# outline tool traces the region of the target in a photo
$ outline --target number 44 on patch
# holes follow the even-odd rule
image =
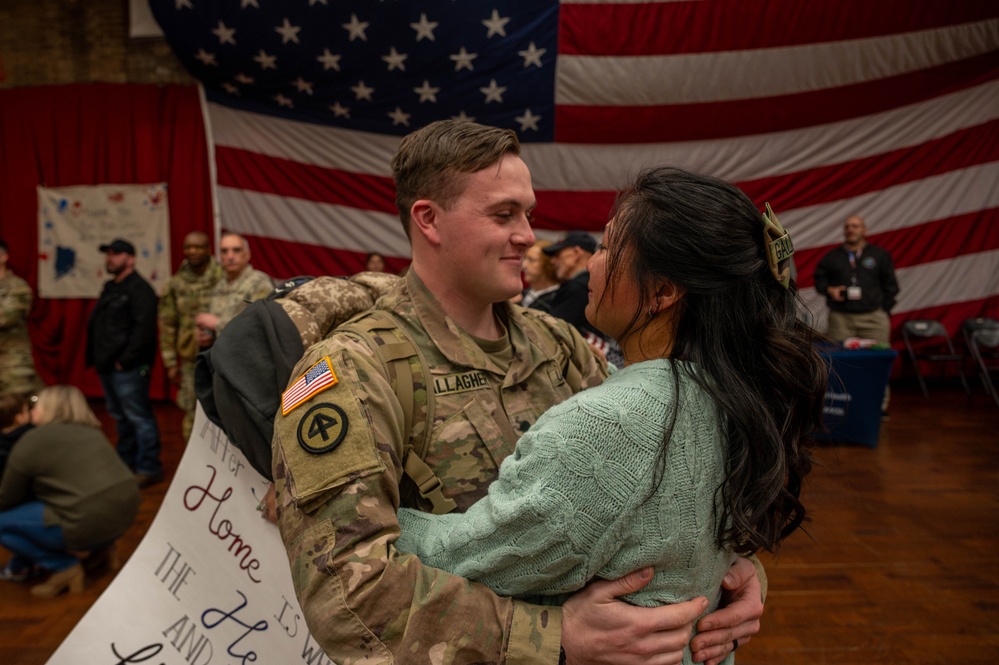
[[[312,454],[322,454],[334,450],[344,439],[348,430],[348,417],[342,408],[332,403],[321,403],[313,406],[304,414],[298,425],[298,440],[303,449]]]

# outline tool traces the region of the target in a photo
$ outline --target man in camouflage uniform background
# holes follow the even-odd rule
[[[606,368],[570,324],[505,302],[521,290],[520,261],[535,239],[529,223],[536,197],[514,133],[465,122],[437,122],[405,138],[393,162],[399,210],[413,247],[413,264],[401,284],[378,300],[374,308],[391,313],[398,327],[367,329],[366,335],[348,331],[378,317],[362,316],[319,341],[330,329],[312,320],[323,315],[323,297],[307,284],[291,292],[284,306],[299,329],[306,352],[294,371],[274,427],[273,462],[279,525],[288,553],[296,591],[310,631],[332,659],[345,665],[365,663],[558,663],[562,645],[569,663],[645,663],[653,654],[679,653],[689,641],[694,621],[706,605],[700,598],[672,607],[636,608],[613,599],[648,582],[637,572],[619,581],[595,582],[560,607],[543,607],[495,595],[489,588],[422,565],[417,557],[395,551],[399,505],[429,510],[450,500],[461,511],[483,496],[518,438],[549,406],[606,377]],[[762,605],[754,566],[742,559],[736,576],[741,598],[726,616],[712,615],[716,630],[700,633],[701,646],[731,652],[733,635],[741,640],[757,632]],[[398,389],[412,389],[416,413],[433,395],[434,418],[425,461],[433,473],[419,486],[419,457],[405,454],[408,439],[421,439],[425,423],[415,416],[408,432]],[[395,354],[407,338],[404,329],[420,354],[410,359],[413,377],[408,384],[374,352],[372,344]],[[317,282],[317,288],[336,286],[334,281]]]
[[[183,250],[185,258],[178,270],[171,278],[159,302],[158,315],[161,354],[168,378],[178,388],[176,403],[185,412],[182,429],[185,442],[189,437],[192,429],[196,398],[194,388],[194,372],[196,356],[200,349],[195,318],[200,312],[208,311],[209,294],[222,277],[223,269],[211,254],[208,234],[200,231],[188,233],[184,240]]]
[[[36,373],[26,319],[32,304],[32,292],[27,282],[13,273],[8,266],[9,247],[5,241],[0,240],[0,393],[9,393],[20,396],[26,396],[42,387]]]
[[[220,241],[221,264],[226,278],[218,280],[210,294],[207,309],[196,316],[196,324],[199,329],[199,346],[206,349],[222,331],[227,323],[245,308],[248,303],[263,298],[269,294],[274,286],[272,279],[264,273],[256,270],[250,265],[251,253],[248,241],[240,235],[233,233],[224,233]]]

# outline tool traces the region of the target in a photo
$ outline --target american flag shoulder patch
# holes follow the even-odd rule
[[[282,415],[286,415],[313,396],[325,389],[336,385],[338,381],[329,357],[323,358],[315,364],[282,394]]]

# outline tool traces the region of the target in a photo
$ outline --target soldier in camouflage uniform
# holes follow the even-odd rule
[[[32,303],[32,292],[26,281],[13,274],[8,267],[9,252],[7,243],[0,239],[0,393],[11,393],[16,395],[25,396],[39,389],[41,385],[36,373],[27,326],[27,317]]]
[[[196,314],[208,310],[208,298],[211,291],[223,276],[222,267],[211,255],[208,235],[198,230],[185,236],[183,249],[185,258],[177,272],[169,281],[165,292],[159,301],[158,315],[161,355],[169,379],[178,389],[176,404],[185,411],[182,429],[185,441],[190,437],[196,401],[194,386],[195,359],[200,349],[195,322]]]
[[[219,280],[210,294],[208,308],[196,317],[196,324],[201,329],[199,335],[199,347],[204,348],[210,346],[213,341],[222,331],[227,323],[245,308],[248,303],[266,297],[273,289],[274,285],[272,279],[264,273],[256,270],[250,265],[251,253],[247,240],[236,233],[225,233],[220,240],[221,265],[225,273],[225,279]]]
[[[310,631],[336,663],[559,663],[561,643],[571,663],[607,662],[640,663],[661,652],[680,654],[690,638],[693,622],[707,604],[698,599],[672,607],[635,608],[612,598],[645,585],[637,573],[615,582],[597,582],[572,598],[573,612],[496,596],[489,588],[426,566],[393,546],[399,532],[396,510],[402,505],[430,511],[441,494],[462,510],[484,495],[503,459],[513,451],[519,433],[527,430],[547,407],[606,377],[606,367],[571,326],[548,315],[507,304],[508,298],[521,290],[520,261],[535,239],[529,221],[536,200],[513,132],[448,120],[430,125],[404,139],[393,163],[400,213],[412,240],[413,264],[405,279],[374,307],[391,313],[415,344],[431,385],[410,385],[417,406],[433,391],[434,411],[429,449],[424,458],[435,474],[433,481],[417,487],[404,451],[411,436],[418,438],[424,425],[414,418],[412,432],[404,431],[406,418],[392,373],[370,345],[392,351],[405,336],[398,330],[376,330],[365,337],[342,328],[309,348],[295,369],[274,427],[273,466],[280,530],[288,552],[294,585]],[[741,589],[748,598],[735,613],[756,622],[762,613],[757,577],[741,571]],[[699,636],[731,649],[732,619],[710,614],[723,629]],[[309,306],[290,313],[306,342],[322,329],[308,320]]]

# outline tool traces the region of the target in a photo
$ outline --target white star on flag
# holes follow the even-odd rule
[[[215,54],[207,52],[203,49],[199,49],[197,53],[193,56],[207,66],[218,66],[218,62],[216,61]]]
[[[282,26],[275,27],[274,30],[282,35],[282,44],[285,44],[289,42],[300,43],[297,35],[301,28],[300,26],[295,26],[291,25],[288,19],[284,18]]]
[[[449,58],[455,62],[455,71],[459,71],[466,67],[469,71],[473,71],[472,60],[478,57],[478,53],[468,53],[464,47],[461,47],[459,53],[450,55]]]
[[[365,32],[370,23],[366,22],[360,22],[356,14],[351,13],[351,22],[343,24],[341,26],[349,32],[349,41],[354,41],[357,37],[363,41],[367,41],[366,33]]]
[[[297,88],[299,92],[306,92],[309,96],[313,94],[312,83],[303,79],[302,77],[298,77],[294,82],[293,80],[293,85]]]
[[[233,84],[225,81],[222,85],[223,89],[230,94],[239,95],[239,90],[237,86]]]
[[[226,27],[222,21],[219,21],[218,27],[211,30],[212,33],[216,35],[219,39],[220,44],[228,43],[233,45],[237,45],[234,36],[236,31],[235,29]]]
[[[421,39],[426,38],[431,41],[435,41],[434,30],[440,24],[437,22],[429,22],[425,13],[421,13],[420,21],[416,23],[411,23],[410,25],[416,32],[416,40],[418,43]]]
[[[259,5],[257,0],[241,0],[241,8],[244,9],[249,6],[253,5],[252,6],[259,9]]]
[[[474,122],[476,117],[468,116],[463,109],[461,110],[458,116],[452,116],[452,120]]]
[[[487,39],[497,34],[504,37],[506,37],[505,26],[511,19],[507,17],[500,17],[497,9],[493,9],[491,17],[488,19],[480,21],[488,28],[487,36],[486,34]]]
[[[341,60],[342,56],[338,54],[332,54],[327,47],[321,56],[317,57],[316,60],[322,63],[325,70],[333,69],[337,71],[340,71],[339,61]]]
[[[276,62],[277,57],[267,54],[262,48],[257,55],[253,57],[253,60],[260,64],[261,68],[265,70],[268,69],[277,69]]]
[[[430,85],[428,80],[424,80],[423,85],[412,90],[421,96],[419,100],[421,104],[426,101],[437,102],[436,95],[441,89],[438,87],[433,87]]]
[[[365,86],[364,81],[360,80],[356,86],[352,86],[351,89],[355,94],[357,100],[365,99],[372,102],[372,94],[375,89],[370,87]]]
[[[537,123],[541,118],[543,116],[533,114],[530,109],[526,109],[524,115],[515,117],[515,120],[520,123],[522,132],[531,129],[538,131]]]
[[[529,45],[529,49],[522,51],[518,51],[518,55],[524,58],[524,63],[523,65],[525,68],[533,64],[540,68],[542,67],[541,58],[548,50],[544,48],[538,49],[533,41]]]
[[[251,85],[255,82],[254,78],[244,74],[244,73],[240,72],[235,76],[235,80],[246,85]]]
[[[403,112],[398,106],[394,111],[387,114],[389,117],[393,119],[393,125],[398,125],[409,126],[409,119],[412,115]]]
[[[401,54],[396,51],[395,47],[391,47],[389,54],[380,58],[388,64],[388,71],[392,71],[397,68],[401,71],[405,71],[404,61],[408,58],[408,54]]]
[[[494,101],[501,103],[503,102],[502,95],[507,89],[507,87],[498,86],[495,79],[491,79],[488,87],[482,87],[478,89],[485,95],[485,104]]]
[[[278,105],[286,107],[290,109],[294,107],[293,101],[281,94],[279,94],[273,97],[274,101],[279,104]]]
[[[191,4],[190,0],[176,0],[175,5],[176,10],[179,10],[183,8],[193,9],[193,5]]]
[[[350,111],[349,107],[346,107],[337,102],[328,108],[338,117],[350,118]]]

